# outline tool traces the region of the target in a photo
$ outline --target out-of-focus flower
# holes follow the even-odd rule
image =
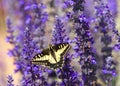
[[[15,63],[19,66],[17,67],[22,69],[18,69],[22,71],[23,77],[22,81],[21,82],[23,86],[30,85],[46,85],[47,83],[45,80],[45,78],[42,71],[43,70],[41,66],[37,67],[39,66],[32,65],[31,60],[36,53],[40,52],[40,50],[34,41],[32,37],[33,35],[32,31],[34,30],[32,23],[32,20],[30,16],[26,21],[26,26],[25,30],[23,34],[24,35],[23,38],[24,36],[23,40],[24,38],[23,47],[21,53],[20,59],[17,59],[19,60]]]
[[[114,18],[116,17],[118,12],[118,8],[116,7],[118,7],[117,2],[117,0],[106,0],[108,1],[108,5]]]
[[[12,44],[14,44],[14,30],[12,26],[12,24],[9,18],[8,18],[6,23],[7,25],[8,30],[7,31],[9,34],[10,35],[6,37],[6,41]]]
[[[80,62],[82,73],[82,84],[83,86],[86,85],[92,86],[97,84],[96,71],[96,67],[95,52],[93,48],[93,44],[94,42],[91,32],[90,33],[89,23],[83,13],[84,9],[84,5],[85,1],[83,0],[72,0],[74,4],[73,5],[73,11],[72,13],[71,11],[72,15],[70,18],[73,20],[74,24],[74,27],[76,35],[75,40],[76,45],[75,45],[74,49],[76,53],[73,55],[76,57],[80,57]]]
[[[75,26],[74,26],[76,34],[77,34],[76,39],[76,47],[75,45],[74,49],[77,55],[76,56],[76,57],[80,57],[80,63],[82,72],[82,76],[83,84],[84,85],[90,86],[97,85],[96,70],[96,66],[95,53],[93,47],[93,43],[94,43],[92,35],[90,31],[88,22],[85,17],[86,16],[80,15],[80,18],[79,16],[76,22],[75,20]]]
[[[48,43],[46,39],[45,34],[46,23],[48,19],[48,15],[46,11],[43,10],[47,7],[42,3],[38,3],[39,1],[34,0],[30,1],[26,0],[19,0],[21,1],[16,1],[16,6],[18,6],[16,10],[17,14],[19,14],[19,24],[14,27],[18,28],[16,29],[13,28],[9,19],[7,20],[8,30],[9,36],[7,36],[7,41],[13,45],[14,45],[14,49],[10,50],[9,55],[11,55],[15,57],[15,63],[17,67],[16,71],[14,72],[20,71],[22,75],[21,85],[24,86],[57,86],[55,85],[64,86],[74,86],[72,85],[81,86],[97,86],[97,79],[96,74],[97,66],[99,66],[96,61],[96,52],[93,45],[94,45],[94,41],[93,36],[92,29],[90,29],[89,24],[90,24],[85,15],[85,8],[84,3],[85,5],[85,0],[65,0],[63,4],[59,2],[59,5],[57,9],[57,5],[58,0],[55,0],[51,1],[53,4],[53,1],[55,5],[51,7],[56,7],[56,13],[59,14],[62,10],[65,11],[69,11],[71,12],[67,12],[65,17],[64,18],[60,18],[56,17],[55,20],[55,24],[54,28],[52,32],[52,37],[51,41],[53,45],[65,43],[69,43],[74,50],[75,51],[74,55],[72,51],[66,54],[64,58],[64,63],[62,67],[54,71],[41,66],[42,65],[32,65],[31,60],[35,54],[40,53],[43,48],[45,48]],[[109,32],[110,31],[117,39],[119,43],[120,41],[120,36],[118,31],[117,30],[116,31],[114,18],[113,18],[107,5],[103,5],[102,0],[95,0],[92,2],[97,2],[98,7],[97,5],[95,8],[96,10],[96,14],[95,14],[98,25],[95,26],[95,30],[93,31],[99,32],[103,35],[101,37],[101,41],[104,45],[101,50],[103,54],[103,65],[102,72],[105,77],[103,77],[107,85],[110,85],[108,84],[113,78],[113,76],[116,76],[116,70],[115,66],[116,64],[113,59],[112,52],[113,49],[117,49],[116,50],[120,49],[120,44],[118,43],[114,45],[116,46],[111,47],[110,45],[112,42],[112,38]],[[69,24],[73,24],[73,27],[72,27],[75,32],[75,40],[72,41],[69,37],[69,34],[71,37],[70,31],[66,31],[68,27]],[[72,62],[73,58],[75,58],[73,59],[79,58],[78,64],[80,64],[81,69],[79,72],[74,70]],[[13,83],[13,80],[10,75],[8,78],[11,85],[8,86],[13,86],[12,81]],[[68,8],[70,7],[73,9],[66,10],[62,8],[60,8],[64,3],[64,8]],[[59,0],[61,2],[64,0]],[[72,38],[74,38],[73,35]]]
[[[65,62],[63,67],[59,69],[58,68],[58,73],[62,73],[59,75],[60,80],[61,78],[62,80],[61,86],[66,86],[66,85],[70,86],[75,85],[80,85],[80,81],[78,79],[78,73],[73,70],[71,65],[70,64],[72,56],[73,55],[67,54],[64,58],[64,60]],[[70,41],[70,39],[66,36],[65,32],[64,25],[63,21],[59,18],[57,17],[55,21],[55,29],[54,27],[53,32],[52,43],[54,44],[65,43],[69,43]]]
[[[33,24],[34,29],[35,27],[34,34],[34,39],[39,47],[42,49],[45,47],[45,41],[46,43],[45,39],[46,41],[45,34],[45,26],[48,19],[48,15],[47,12],[44,11],[44,10],[46,7],[43,3],[39,4],[36,2],[34,2],[31,6],[32,11],[33,9],[34,14],[33,19],[34,17]]]
[[[116,28],[115,27],[115,22],[113,17],[110,12],[109,7],[106,5],[100,0],[101,1],[96,0],[97,6],[95,7],[96,9],[96,17],[98,24],[96,27],[97,27],[98,31],[100,31],[100,33],[102,33],[101,41],[104,45],[101,50],[101,51],[103,54],[103,70],[102,70],[104,77],[103,75],[103,79],[107,85],[111,85],[110,84],[114,76],[116,76],[116,69],[115,65],[116,65],[115,61],[113,59],[112,52],[113,48],[110,46],[109,46],[112,42],[112,36],[111,34],[115,35],[118,39],[119,38],[119,34]]]
[[[98,27],[98,30],[100,28],[99,32],[100,30],[102,33],[106,33],[112,31],[113,35],[115,35],[119,43],[120,36],[119,32],[116,28],[115,20],[112,14],[111,15],[111,11],[108,6],[108,5],[103,3],[102,1],[98,1],[96,0],[97,5],[95,6],[96,14],[96,20],[100,23],[98,24],[102,27]]]
[[[21,72],[23,76],[21,81],[21,85],[25,86],[42,85],[47,85],[46,78],[44,77],[46,77],[43,72],[43,68],[35,65],[32,65],[31,60],[36,53],[40,53],[44,43],[40,43],[41,47],[39,48],[40,47],[36,44],[40,42],[37,38],[37,40],[33,39],[35,38],[35,34],[33,32],[38,29],[40,30],[39,33],[41,33],[39,37],[45,36],[44,35],[44,31],[45,23],[47,19],[47,13],[45,12],[43,12],[42,8],[44,8],[43,4],[38,5],[37,3],[33,1],[34,2],[29,2],[21,0],[20,3],[18,0],[18,3],[20,7],[19,11],[21,11],[21,18],[24,18],[19,21],[23,21],[22,22],[21,26],[18,25],[19,28],[16,30],[20,31],[15,35],[14,41],[15,39],[14,46],[13,53],[12,53],[15,58],[15,63],[17,67],[17,70],[16,68],[15,72],[19,71]],[[10,24],[11,24],[9,20],[8,22],[8,26],[12,31]],[[30,13],[32,12],[35,13],[34,16]],[[18,51],[20,52],[15,52]],[[37,21],[38,20],[40,21]],[[12,38],[11,39],[12,41]]]
[[[54,29],[53,28],[52,34],[53,38],[52,39],[52,44],[66,43],[68,41],[64,39],[66,39],[65,29],[62,28],[64,28],[64,24],[63,23],[60,19],[56,17]]]
[[[73,9],[74,12],[83,11],[84,11],[84,4],[85,0],[71,0],[74,2]]]
[[[7,83],[8,81],[7,86],[14,86],[13,81],[14,81],[11,75],[9,75],[8,78]]]
[[[74,5],[74,4],[73,0],[65,0],[63,6],[63,8],[68,8]]]
[[[91,32],[90,33],[89,23],[83,13],[84,11],[84,5],[85,1],[83,0],[71,0],[73,4],[72,6],[73,8],[73,12],[70,12],[67,16],[67,17],[72,19],[74,22],[74,26],[76,34],[75,40],[76,46],[75,45],[74,49],[76,53],[73,55],[76,57],[80,57],[80,62],[82,73],[82,85],[92,86],[97,84],[96,71],[96,66],[95,53],[93,47],[94,40],[93,39]]]
[[[8,55],[9,54],[11,56],[12,56],[16,57],[20,55],[20,53],[18,49],[18,48],[21,46],[17,45],[16,35],[15,34],[16,31],[12,25],[12,23],[9,17],[7,20],[7,24],[6,22],[8,28],[7,32],[10,34],[6,37],[6,41],[13,45],[15,47],[13,49],[9,49]]]

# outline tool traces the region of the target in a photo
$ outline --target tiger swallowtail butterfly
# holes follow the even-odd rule
[[[62,66],[64,62],[64,58],[66,54],[70,48],[70,45],[67,43],[64,43],[60,44],[56,44],[55,46],[49,45],[49,48],[45,49],[40,53],[39,53],[33,57],[32,62],[32,64],[44,65],[54,69],[61,67],[62,67]]]

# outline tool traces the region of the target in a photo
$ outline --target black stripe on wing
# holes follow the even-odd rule
[[[66,43],[59,43],[61,44],[57,44],[54,46],[53,47],[54,50],[57,51],[60,49],[61,49],[66,46],[70,44]]]
[[[59,44],[58,44],[54,46],[53,47],[53,48],[56,52],[61,49],[65,47],[66,47],[64,51],[63,49],[63,53],[62,51],[61,56],[63,56],[64,58],[64,56],[68,51],[70,48],[70,47],[69,43],[61,43]]]
[[[47,65],[48,61],[48,59],[45,59],[45,56],[49,56],[50,54],[50,53],[49,49],[46,49],[44,50],[40,53],[37,54],[33,57],[32,62],[34,64],[40,64],[43,65],[41,64],[45,65],[43,64]]]

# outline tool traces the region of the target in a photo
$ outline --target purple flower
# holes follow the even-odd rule
[[[11,56],[15,56],[15,57],[19,55],[16,55],[20,52],[17,50],[17,47],[20,47],[16,45],[16,39],[15,41],[16,38],[14,34],[15,32],[14,26],[13,28],[12,23],[10,19],[8,17],[7,21],[7,25],[8,29],[7,32],[10,34],[6,37],[6,41],[15,46],[13,49],[9,49],[8,55],[9,54]]]
[[[97,84],[96,80],[97,82],[96,73],[96,66],[95,53],[93,49],[93,44],[94,42],[91,32],[90,33],[89,23],[83,13],[82,15],[83,10],[84,12],[84,0],[72,0],[74,4],[73,7],[73,11],[72,13],[71,11],[72,15],[71,17],[68,16],[69,19],[70,17],[74,22],[74,28],[76,33],[75,42],[76,46],[75,44],[74,49],[76,53],[73,55],[76,57],[80,57],[80,61],[79,61],[81,66],[82,74],[82,86],[87,85],[87,86],[89,85],[90,86],[95,85]]]
[[[63,6],[63,8],[68,8],[74,5],[74,2],[71,0],[65,0]]]
[[[52,44],[55,44],[64,43],[68,41],[64,40],[64,39],[66,35],[65,34],[65,30],[63,29],[64,25],[62,21],[58,18],[56,18],[55,23],[55,24],[52,34],[53,32],[52,36],[53,36],[52,40]]]
[[[23,46],[21,54],[20,58],[21,57],[19,61],[18,59],[18,65],[20,69],[21,67],[20,71],[21,69],[23,74],[22,85],[35,85],[40,84],[38,85],[43,85],[47,84],[45,81],[45,79],[41,72],[43,71],[39,69],[41,68],[41,66],[39,67],[35,66],[37,65],[32,65],[31,62],[31,60],[36,53],[40,52],[39,48],[38,47],[34,41],[32,37],[32,31],[33,31],[31,18],[28,18],[28,20],[26,20],[26,26],[23,36],[24,34],[24,36],[23,40],[24,38]],[[37,82],[37,80],[39,80],[43,82],[45,83],[43,83]]]
[[[98,24],[102,27],[99,27],[101,32],[105,33],[109,31],[108,30],[112,31],[112,34],[114,34],[118,40],[119,43],[119,41],[120,35],[118,30],[116,28],[115,20],[112,14],[111,13],[111,9],[109,9],[108,5],[105,4],[101,1],[95,1],[99,4],[96,6],[95,5],[96,15],[97,21],[100,23]]]
[[[13,33],[14,35],[14,30],[12,26],[11,20],[8,18],[6,23],[7,25],[8,30],[7,31],[9,34],[9,36],[7,36],[6,41],[12,44],[14,44],[14,37]]]
[[[42,38],[43,35],[44,37],[44,31],[45,23],[47,20],[47,14],[45,11],[44,13],[42,8],[44,8],[43,4],[40,5],[40,6],[35,2],[29,2],[27,1],[25,2],[22,0],[21,1],[17,3],[20,6],[19,11],[21,11],[20,15],[21,14],[22,15],[20,21],[22,22],[21,25],[16,26],[19,28],[17,30],[19,31],[16,35],[14,39],[15,40],[14,44],[14,48],[11,52],[11,54],[15,56],[16,60],[15,59],[15,63],[17,66],[17,70],[16,68],[15,72],[19,71],[21,72],[23,76],[21,81],[21,85],[26,86],[41,85],[45,85],[47,84],[46,79],[43,74],[42,70],[43,70],[41,66],[32,65],[31,60],[36,53],[40,53],[41,51],[41,49],[39,48],[43,48],[43,44],[45,43],[40,43],[41,47],[38,46],[37,43],[38,43],[41,41],[33,39],[35,38],[35,34],[32,32],[35,32],[35,30],[39,29],[39,32],[40,36],[37,36]],[[35,13],[35,16],[31,15],[30,11]],[[9,28],[11,29],[10,22],[8,21]],[[38,22],[36,21],[37,19],[38,21]],[[34,18],[35,20],[32,19]]]
[[[72,56],[73,55],[67,54],[65,58],[64,56],[65,59],[64,60],[65,62],[63,68],[62,66],[62,70],[61,67],[58,71],[58,73],[62,73],[59,75],[60,80],[61,78],[63,82],[62,81],[61,86],[62,86],[66,85],[64,86],[69,85],[67,86],[75,85],[79,85],[80,83],[79,79],[78,81],[78,76],[77,72],[75,72],[72,68],[70,64]],[[69,43],[69,41],[70,39],[66,36],[64,27],[64,23],[60,18],[56,17],[55,23],[55,27],[53,31],[53,35],[52,42],[54,44],[65,43]]]
[[[14,86],[13,81],[14,81],[11,75],[8,75],[7,86]]]
[[[75,22],[75,27],[74,25],[75,31],[77,35],[75,39],[76,39],[76,47],[75,45],[74,49],[76,53],[74,54],[77,54],[77,57],[80,57],[80,62],[82,73],[83,86],[84,85],[91,86],[98,83],[95,82],[97,81],[96,74],[96,67],[95,52],[93,50],[93,42],[94,44],[93,38],[90,31],[89,27],[88,22],[85,17],[86,16],[81,15],[80,17],[76,18],[74,19],[76,19]]]
[[[74,4],[73,7],[73,11],[76,12],[80,11],[84,11],[84,7],[83,3],[86,1],[83,0],[72,0]]]
[[[48,20],[48,16],[47,12],[44,11],[45,7],[46,8],[44,4],[43,3],[39,4],[38,4],[35,2],[34,2],[31,7],[34,13],[33,19],[34,17],[33,27],[35,28],[34,35],[34,40],[36,41],[37,45],[39,45],[40,48],[43,49],[45,45],[46,41],[45,43],[45,40],[42,39],[45,39],[45,29],[46,21]]]
[[[102,74],[103,76],[102,77],[106,84],[109,85],[111,82],[114,76],[116,76],[116,66],[115,68],[116,64],[115,61],[111,58],[113,58],[112,53],[112,51],[114,48],[108,46],[112,43],[112,35],[109,34],[111,30],[112,33],[110,33],[114,35],[118,38],[119,38],[119,34],[115,27],[115,22],[113,17],[110,12],[109,7],[106,5],[101,1],[95,1],[97,2],[97,6],[95,7],[96,9],[96,17],[98,20],[97,22],[99,23],[98,26],[94,26],[97,27],[98,27],[98,31],[99,31],[103,34],[101,38],[101,41],[104,45],[101,50],[101,52],[104,54],[102,55],[103,61],[103,71],[102,69],[103,74]],[[117,47],[119,47],[118,45]]]
[[[88,21],[85,12],[85,0],[64,0],[64,3],[62,4],[63,1],[52,0],[51,2],[52,8],[57,7],[55,8],[56,14],[61,15],[65,14],[64,13],[58,14],[57,12],[59,11],[63,11],[66,12],[65,16],[64,18],[62,17],[55,17],[55,22],[54,27],[52,31],[52,37],[51,42],[53,45],[65,43],[69,43],[72,49],[68,52],[64,58],[64,62],[63,66],[54,71],[55,70],[48,69],[40,65],[35,65],[31,63],[31,61],[35,54],[40,53],[43,48],[46,48],[48,41],[45,34],[46,34],[46,21],[48,25],[49,25],[47,21],[48,19],[48,15],[46,11],[45,10],[46,6],[42,3],[38,3],[39,1],[34,0],[30,1],[26,0],[15,1],[14,15],[15,16],[20,16],[17,18],[19,22],[13,27],[11,22],[9,18],[7,21],[7,25],[8,29],[7,32],[9,33],[6,39],[7,41],[8,42],[14,46],[14,48],[10,50],[8,54],[15,57],[15,64],[17,68],[16,68],[15,72],[21,72],[22,76],[21,85],[24,86],[57,86],[55,85],[64,86],[74,86],[72,85],[81,86],[96,86],[98,85],[97,81],[96,72],[98,68],[96,67],[101,67],[97,61],[96,62],[97,56],[102,58],[99,59],[101,60],[102,59],[103,64],[102,65],[102,75],[103,75],[102,79],[105,81],[106,85],[109,85],[114,77],[117,75],[116,70],[116,63],[113,59],[112,51],[115,50],[119,50],[120,48],[120,35],[118,31],[115,27],[115,23],[114,18],[112,15],[108,6],[104,4],[102,0],[95,0],[92,2],[97,2],[94,10],[96,10],[95,19],[97,23],[95,27],[94,31],[101,34],[101,41],[103,45],[101,49],[102,56],[97,55],[96,49],[94,49],[95,47],[93,46],[96,41],[93,36],[95,36],[92,29],[90,29],[90,23],[92,21]],[[8,86],[14,86],[12,76],[8,76]],[[114,36],[119,41],[115,45],[111,47],[112,40],[112,36]],[[74,64],[72,64],[73,61],[74,63],[74,59],[80,60],[75,63],[75,64],[78,63],[79,68],[80,66],[80,71],[76,70]],[[71,36],[74,37],[74,40],[69,39],[73,30],[76,33],[75,34]],[[60,8],[59,8],[64,4],[64,9]],[[57,81],[56,78],[57,78],[62,81],[61,82]],[[70,8],[71,6],[71,9],[67,10],[65,8]],[[60,1],[59,5],[56,3]],[[72,28],[74,29],[68,29],[68,27]],[[72,51],[73,48],[75,52]],[[65,11],[69,11],[71,12],[67,12]],[[90,17],[91,19],[91,14]]]
[[[119,51],[120,49],[120,44],[114,44],[116,45],[112,48],[116,51]]]

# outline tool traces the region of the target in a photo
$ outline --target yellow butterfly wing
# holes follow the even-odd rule
[[[40,53],[39,53],[33,57],[32,62],[33,64],[46,65],[47,65],[48,60],[50,56],[49,49],[46,49],[44,50]]]
[[[64,57],[70,48],[70,45],[67,43],[62,43],[64,44],[59,44],[55,46],[53,46],[54,51],[55,49],[55,53],[56,57],[59,57],[59,58],[57,58],[58,61],[57,62],[61,61],[60,60],[60,56],[61,57]]]
[[[55,69],[56,68],[61,67],[63,65],[64,59],[63,59],[66,54],[70,48],[70,45],[66,43],[62,43],[64,44],[58,44],[52,47],[53,50],[55,55],[55,57],[54,59],[52,55],[51,54],[49,61],[49,66]],[[56,60],[55,61],[55,59],[56,59]]]

